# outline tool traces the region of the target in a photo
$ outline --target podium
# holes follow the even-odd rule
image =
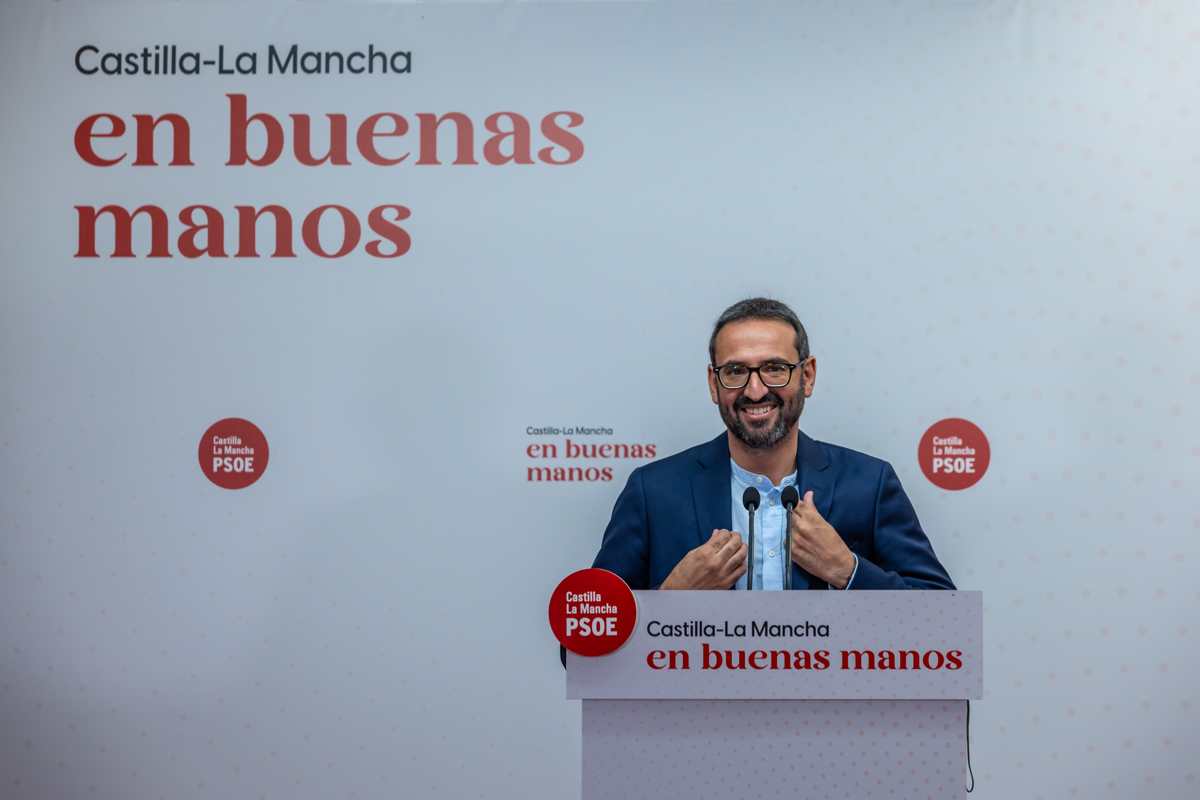
[[[567,655],[567,698],[582,700],[582,800],[693,800],[730,797],[963,798],[966,784],[966,700],[982,697],[982,595],[978,592],[906,591],[822,592],[638,591],[636,631],[617,652],[596,658]]]

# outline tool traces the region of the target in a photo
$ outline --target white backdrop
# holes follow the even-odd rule
[[[636,461],[612,461],[613,481],[529,483],[527,469],[531,426],[611,427],[587,442],[654,443],[662,456],[714,436],[722,428],[704,387],[707,333],[718,312],[744,295],[767,293],[791,303],[807,324],[820,372],[801,425],[810,434],[893,462],[942,560],[960,587],[985,592],[985,700],[974,705],[972,740],[978,798],[1195,796],[1197,688],[1200,522],[1192,498],[1200,463],[1197,391],[1200,12],[1180,2],[676,4],[5,4],[0,12],[3,237],[0,244],[0,796],[16,798],[577,797],[580,709],[567,700],[545,609],[554,584],[593,557],[614,498]],[[567,166],[225,166],[227,92],[275,116],[463,111],[477,124],[494,111],[582,113],[583,159]],[[78,259],[75,206],[150,202],[173,214],[186,205],[284,204],[300,216],[320,204],[409,206],[412,250],[401,258],[191,259]],[[413,73],[400,76],[86,76],[72,62],[83,43],[120,52],[157,44],[251,50],[295,42],[319,50],[379,47],[413,51]],[[72,148],[75,126],[94,113],[182,113],[191,124],[194,167],[89,167]],[[942,417],[970,418],[991,440],[992,467],[976,487],[941,492],[917,469],[916,442]],[[208,425],[230,415],[255,421],[271,443],[270,467],[254,486],[233,492],[211,485],[196,464],[197,443]]]

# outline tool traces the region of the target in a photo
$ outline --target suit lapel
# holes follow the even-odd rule
[[[694,475],[691,482],[697,522],[697,541],[695,546],[703,543],[709,539],[713,529],[732,529],[732,512],[730,488],[731,475],[730,458],[727,439],[724,433],[702,448],[697,458],[700,468]]]
[[[834,480],[833,470],[828,469],[829,465],[828,457],[824,449],[816,442],[800,431],[797,452],[797,485],[801,498],[810,490],[814,492],[814,502],[818,510],[825,519],[829,518],[832,507]]]
[[[802,499],[807,491],[813,491],[814,504],[823,517],[828,520],[832,506],[834,482],[833,470],[829,469],[828,455],[821,446],[801,431],[798,438],[797,455],[797,488]],[[819,579],[792,563],[792,582],[795,589],[827,589],[827,583]]]

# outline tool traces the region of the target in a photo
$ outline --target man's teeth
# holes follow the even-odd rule
[[[755,416],[763,416],[770,412],[775,407],[772,405],[766,405],[764,406],[746,406],[742,408],[748,415]]]

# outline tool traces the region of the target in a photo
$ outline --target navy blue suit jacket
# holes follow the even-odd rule
[[[848,589],[955,589],[951,579],[938,560],[892,467],[886,462],[852,450],[814,440],[800,432],[797,451],[797,486],[801,496],[812,489],[817,509],[858,557],[858,569]],[[713,440],[634,470],[616,503],[594,565],[617,573],[634,589],[657,588],[686,553],[708,540],[714,528],[732,529],[730,450],[725,432]],[[827,584],[792,563],[792,588],[827,589]]]

